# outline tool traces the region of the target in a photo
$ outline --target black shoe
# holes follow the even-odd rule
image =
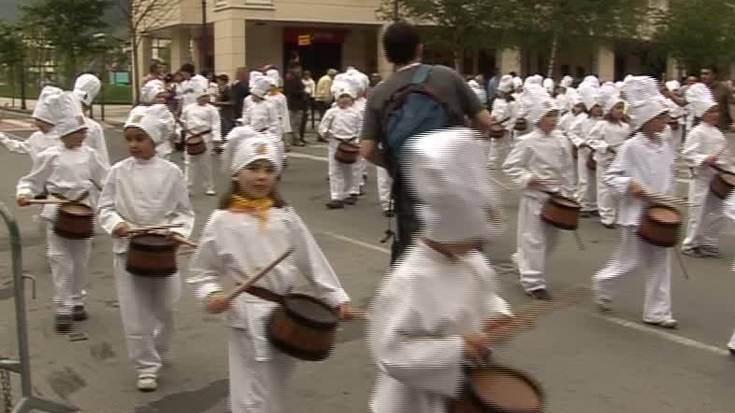
[[[72,317],[73,321],[84,321],[88,319],[88,314],[86,311],[85,307],[81,305],[78,305],[73,307]]]
[[[551,295],[550,294],[547,290],[542,288],[543,289],[538,289],[530,291],[525,292],[534,299],[538,300],[547,301],[551,301],[552,299]]]
[[[326,207],[329,209],[340,209],[344,208],[344,202],[339,200],[332,200],[326,204]]]
[[[298,147],[302,147],[306,146],[306,143],[301,141],[295,141],[290,145]]]
[[[731,355],[731,356],[735,357],[735,349],[731,348],[728,348]]]
[[[383,216],[387,218],[391,218],[395,216],[395,214],[393,210],[388,209],[383,211]]]
[[[592,216],[590,211],[582,211],[579,213],[579,217],[582,218],[588,218]]]
[[[72,328],[72,314],[55,314],[55,328],[57,333],[65,334],[71,332]]]
[[[322,137],[320,136],[318,136],[317,141],[323,143],[327,143],[328,141]]]
[[[358,197],[358,196],[353,194],[351,195],[343,201],[345,204],[350,205],[354,205],[357,203]]]

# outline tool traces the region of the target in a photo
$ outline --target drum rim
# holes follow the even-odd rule
[[[135,240],[140,238],[147,237],[166,238],[165,235],[146,233],[148,234],[144,234],[134,235],[130,238],[129,245],[129,249],[140,251],[149,252],[176,252],[178,244],[174,240],[169,240],[171,245],[149,245],[144,249],[134,242]]]
[[[58,235],[63,238],[76,240],[80,240],[91,239],[94,235],[94,231],[93,226],[91,231],[88,231],[83,235],[77,232],[73,232],[58,228],[55,224],[53,228],[54,233]]]
[[[135,267],[130,265],[126,259],[126,264],[125,268],[127,272],[136,276],[142,277],[153,278],[164,278],[169,277],[177,273],[179,268],[175,264],[173,271],[166,270],[154,271],[147,270],[145,271],[138,271]]]
[[[288,312],[283,306],[278,306],[270,315],[266,330],[266,336],[268,341],[275,347],[282,352],[288,355],[304,361],[321,361],[327,359],[331,354],[333,345],[328,350],[320,351],[309,351],[297,348],[276,337],[273,333],[273,328],[272,328],[277,312]]]
[[[581,205],[576,201],[570,198],[559,195],[554,195],[549,197],[549,200],[557,206],[567,209],[579,211],[581,210]],[[574,206],[572,206],[560,203],[559,200],[567,201],[574,204]]]
[[[310,327],[323,330],[331,330],[335,329],[339,323],[339,318],[329,306],[320,300],[305,294],[294,293],[284,296],[282,306],[289,316]],[[330,312],[335,318],[334,322],[324,322],[312,320],[302,316],[289,308],[286,304],[289,298],[302,298],[317,304]]]
[[[493,364],[486,367],[482,367],[479,369],[488,369],[499,370],[521,379],[530,385],[537,394],[540,401],[538,410],[522,410],[518,409],[512,410],[508,410],[501,407],[489,405],[482,401],[476,393],[471,381],[470,376],[472,369],[466,374],[465,389],[471,403],[477,408],[486,413],[539,413],[544,411],[545,401],[545,394],[540,383],[529,374],[517,369],[508,366],[497,364]]]
[[[85,217],[94,216],[94,209],[86,205],[79,203],[73,202],[69,202],[71,203],[62,204],[58,207],[57,214],[62,213],[76,217]],[[89,213],[89,215],[81,215],[70,213],[67,208],[71,206],[76,207],[80,207],[87,210]]]
[[[660,209],[664,209],[675,212],[679,218],[679,222],[675,223],[672,223],[655,221],[657,225],[669,227],[677,227],[683,224],[682,213],[675,208],[667,205],[656,204],[648,207],[644,216],[645,219],[648,219],[650,210],[656,208]]]

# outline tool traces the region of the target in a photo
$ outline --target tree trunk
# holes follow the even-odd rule
[[[556,62],[556,58],[558,46],[558,37],[557,33],[554,33],[550,52],[549,63],[546,77],[553,78],[553,70]]]
[[[133,28],[131,31],[131,55],[131,61],[133,76],[132,83],[132,99],[136,106],[139,102],[139,86],[138,53],[138,38],[137,34]]]

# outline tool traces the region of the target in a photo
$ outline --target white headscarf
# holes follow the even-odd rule
[[[78,97],[72,92],[64,92],[50,98],[49,107],[56,119],[54,130],[60,138],[87,128]]]
[[[141,102],[149,104],[153,103],[156,97],[160,94],[166,91],[164,82],[158,79],[154,79],[145,83],[141,88]]]
[[[74,95],[86,106],[90,106],[101,89],[101,81],[95,76],[91,74],[82,74],[76,79],[73,90]]]
[[[280,87],[282,86],[282,80],[279,71],[276,69],[271,69],[266,72],[266,77],[270,78],[272,82],[275,86]]]
[[[256,81],[265,75],[262,72],[258,71],[251,71],[249,74],[249,79],[248,77],[249,83],[249,88],[251,89],[255,87]]]
[[[509,75],[503,75],[499,81],[497,89],[499,91],[507,94],[513,92],[513,77]]]
[[[567,88],[571,87],[573,83],[573,79],[571,76],[567,75],[565,76],[564,76],[560,82],[560,86],[566,88]]]
[[[237,144],[233,147],[232,160],[230,166],[230,172],[233,176],[248,165],[257,160],[265,159],[274,165],[277,174],[280,174],[282,167],[281,159],[282,155],[272,140],[267,137],[258,134],[244,139],[239,139],[233,143]]]
[[[545,78],[543,81],[543,86],[550,94],[554,93],[555,85],[555,83],[553,79],[549,78]]]
[[[52,111],[49,105],[52,97],[60,95],[63,91],[62,89],[52,86],[45,86],[42,90],[33,111],[32,117],[52,125],[56,124],[57,120]]]
[[[645,76],[632,76],[627,78],[622,87],[622,92],[627,102],[629,103],[628,114],[630,118],[632,128],[636,130],[655,117],[668,110],[665,102],[665,98],[660,94],[657,81],[651,77]]]
[[[257,77],[252,86],[250,92],[257,97],[264,98],[269,90],[270,90],[273,84],[272,79],[262,75]]]
[[[608,114],[618,103],[623,103],[619,92],[615,86],[606,84],[600,88],[599,97],[599,101],[602,107],[604,114]]]
[[[153,142],[157,146],[164,142],[164,138],[168,137],[171,132],[168,125],[164,122],[165,116],[164,110],[168,111],[165,105],[153,105],[144,108],[142,112],[138,112],[130,116],[124,125],[123,129],[134,127],[144,131]]]
[[[585,106],[587,110],[591,109],[595,106],[600,104],[600,90],[589,83],[583,84],[578,88],[578,92],[582,102]]]
[[[550,95],[544,87],[534,84],[524,87],[524,91],[521,97],[521,104],[524,108],[525,112],[525,117],[532,125],[536,125],[542,118],[550,112],[558,109],[555,101]]]

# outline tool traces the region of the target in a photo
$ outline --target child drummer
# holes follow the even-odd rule
[[[86,135],[86,126],[78,100],[71,92],[64,92],[49,100],[49,107],[56,118],[55,129],[63,145],[54,145],[37,155],[30,173],[19,180],[17,188],[17,201],[20,206],[27,206],[34,197],[47,191],[54,198],[74,200],[93,209],[96,201],[93,182],[104,182],[109,169],[100,154],[90,147],[82,145]],[[70,239],[54,233],[53,224],[57,217],[58,204],[46,204],[42,210],[41,217],[48,222],[46,226],[48,248],[47,253],[55,289],[55,327],[58,332],[70,332],[73,321],[82,321],[88,319],[84,304],[84,289],[86,284],[91,247],[91,239]]]
[[[558,110],[554,101],[543,88],[531,85],[524,93],[523,100],[528,112],[527,119],[534,128],[532,132],[520,138],[509,155],[504,165],[505,173],[523,189],[519,210],[517,237],[517,250],[513,257],[518,266],[521,284],[527,294],[536,299],[551,300],[545,281],[546,258],[555,245],[559,229],[541,220],[540,215],[544,204],[549,198],[549,192],[568,197],[573,193],[574,167],[570,143],[557,128]]]
[[[710,183],[717,172],[714,168],[729,169],[730,157],[727,139],[718,128],[719,116],[718,106],[707,86],[703,84],[695,84],[688,89],[686,95],[697,125],[687,134],[682,154],[690,169],[692,177],[689,193],[690,206],[686,237],[682,246],[682,253],[697,257],[719,257],[718,236],[723,223],[722,202],[710,189]]]
[[[104,186],[99,205],[99,218],[102,228],[113,236],[113,268],[123,325],[125,331],[129,356],[138,374],[137,388],[142,391],[152,391],[157,389],[157,375],[169,347],[173,332],[175,306],[180,296],[181,284],[178,273],[168,277],[150,278],[133,275],[125,271],[130,231],[136,227],[177,224],[181,226],[170,230],[183,237],[188,237],[193,227],[194,213],[190,204],[187,187],[181,170],[174,164],[159,157],[155,146],[162,144],[171,131],[164,132],[164,122],[155,109],[150,110],[128,120],[124,127],[124,133],[130,156],[114,165]]]
[[[371,412],[447,413],[447,401],[459,395],[463,381],[463,365],[468,361],[480,363],[486,360],[492,347],[512,329],[507,325],[509,310],[504,300],[499,297],[494,271],[480,250],[482,243],[500,231],[494,195],[481,144],[471,129],[455,128],[430,133],[406,143],[405,152],[407,168],[405,172],[422,205],[418,212],[422,222],[422,234],[385,278],[372,304],[369,316],[368,343],[372,357],[378,368],[377,380],[370,404]]]
[[[647,272],[643,322],[665,328],[677,328],[677,322],[672,316],[670,287],[671,267],[670,262],[671,250],[653,245],[643,240],[637,233],[640,220],[650,204],[649,193],[668,194],[675,191],[675,149],[670,139],[665,138],[662,134],[666,129],[668,118],[667,107],[658,91],[655,79],[643,76],[629,77],[623,86],[623,92],[630,105],[629,112],[632,129],[637,132],[621,146],[615,159],[607,171],[604,179],[610,190],[619,200],[619,209],[616,221],[621,230],[622,240],[608,264],[592,277],[597,307],[602,311],[609,311],[614,287],[618,279],[640,269]]]
[[[282,165],[281,154],[271,138],[257,135],[247,136],[241,131],[226,147],[226,158],[230,159],[231,189],[222,199],[219,209],[210,216],[200,239],[199,247],[191,262],[190,269],[192,275],[188,282],[194,285],[197,297],[204,302],[206,310],[211,313],[228,312],[228,322],[231,327],[229,342],[230,405],[233,413],[258,412],[285,413],[286,382],[293,365],[292,359],[272,346],[265,336],[268,319],[282,297],[304,280],[312,287],[314,296],[338,311],[342,319],[354,316],[347,296],[326,258],[297,213],[280,198],[276,185]],[[292,247],[295,252],[258,281],[246,292],[230,301],[223,291],[224,278],[230,278],[239,284],[245,275],[254,275]],[[242,240],[258,240],[243,243]]]
[[[204,141],[206,148],[204,153],[197,155],[185,154],[185,174],[189,188],[192,191],[195,179],[203,179],[203,184],[207,197],[216,195],[212,166],[213,160],[215,143],[221,143],[221,123],[218,109],[210,103],[210,95],[207,89],[194,89],[197,101],[185,107],[181,116],[181,120],[191,134],[195,135],[203,132],[211,131],[200,136]]]

